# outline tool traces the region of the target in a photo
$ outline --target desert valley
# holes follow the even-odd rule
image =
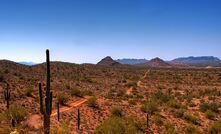
[[[49,62],[30,66],[16,63],[11,61],[5,60],[0,60],[0,134],[8,134],[12,132],[14,134],[40,134],[44,132],[45,127],[43,121],[49,111],[50,119],[50,133],[55,134],[139,134],[145,133],[164,134],[221,134],[221,68],[207,65],[201,67],[175,63],[166,62],[158,58],[148,61],[144,64],[128,65],[115,61],[110,57],[106,57],[97,64],[78,64],[62,62],[47,61]],[[48,86],[50,86],[51,96],[48,101]]]

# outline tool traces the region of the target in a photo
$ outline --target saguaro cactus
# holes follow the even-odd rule
[[[57,106],[57,118],[59,122],[60,119],[60,103],[58,101]]]
[[[42,87],[40,82],[39,85],[39,94],[40,110],[41,113],[44,117],[44,134],[50,134],[50,117],[52,110],[52,92],[50,90],[50,63],[49,50],[46,50],[46,58],[47,70],[47,74],[46,89],[45,106],[44,105],[43,100]]]
[[[9,103],[11,96],[10,97],[9,85],[10,84],[6,83],[7,85],[6,90],[4,90],[4,98],[6,102],[6,106],[8,110],[9,108],[10,103],[9,105]]]
[[[78,110],[78,116],[77,120],[78,126],[78,130],[80,130],[80,109],[78,107],[77,112]]]
[[[146,122],[147,120],[146,124],[147,122],[147,130],[149,133],[149,115],[147,113],[146,118]]]

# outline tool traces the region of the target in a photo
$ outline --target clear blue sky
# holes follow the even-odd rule
[[[160,57],[166,60],[170,60],[177,57],[190,56],[208,56],[212,55],[221,58],[221,0],[0,0],[0,59],[7,59],[15,61],[26,61],[41,62],[45,60],[45,48],[51,49],[52,60],[58,60],[79,63],[95,63],[105,56],[110,55],[115,59],[122,58],[145,58],[149,59],[155,57]]]

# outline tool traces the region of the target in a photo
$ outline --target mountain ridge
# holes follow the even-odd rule
[[[188,57],[183,57],[177,58],[171,61],[172,63],[176,63],[185,64],[192,66],[203,67],[211,66],[214,67],[221,67],[221,60],[219,58],[212,56],[200,56],[198,57],[190,56]]]
[[[109,56],[107,56],[97,63],[97,65],[104,65],[109,66],[120,65],[124,65],[143,66],[153,66],[157,67],[158,66],[162,67],[162,66],[183,67],[221,67],[221,61],[218,57],[210,56],[198,56],[196,57],[192,56],[186,57],[182,57],[176,58],[172,60],[166,61],[159,58],[158,57],[153,59],[152,60],[152,61],[147,59],[126,58],[114,60]],[[32,66],[37,65],[37,63],[31,62],[21,61],[23,62],[16,62],[5,59],[6,60],[0,60],[0,61],[7,62],[13,62],[19,64],[28,66]],[[151,62],[155,62],[156,63],[151,63]],[[156,65],[151,65],[151,64],[155,64]],[[155,61],[153,61],[153,60],[155,59]]]
[[[135,65],[138,64],[144,64],[144,63],[148,62],[148,60],[144,58],[145,59],[141,59],[129,58],[122,58],[124,59],[120,59],[114,60],[121,64]]]

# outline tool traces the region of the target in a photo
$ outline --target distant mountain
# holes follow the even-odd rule
[[[31,66],[37,64],[33,62],[29,62],[21,61],[23,62],[18,62],[19,64]]]
[[[106,57],[96,64],[98,65],[107,66],[112,66],[121,64],[115,61],[109,56]]]
[[[210,66],[215,67],[221,67],[221,60],[219,58],[211,56],[207,56],[197,57],[190,56],[192,57],[184,57],[175,59],[170,62],[172,63],[185,64],[191,66],[202,67],[206,67]]]
[[[149,61],[145,59],[117,59],[119,60],[114,60],[117,62],[123,64],[134,65],[147,63]]]
[[[157,58],[152,59],[145,64],[146,65],[152,67],[172,67],[170,66],[172,65],[167,62],[157,57]]]

